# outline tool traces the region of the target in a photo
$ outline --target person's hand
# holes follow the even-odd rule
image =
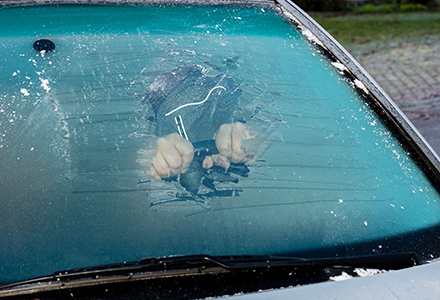
[[[174,176],[187,171],[194,157],[194,148],[192,143],[180,136],[176,132],[168,135],[158,138],[158,146],[155,154],[153,158],[150,170],[151,174],[158,179]]]
[[[245,148],[242,144],[243,140],[249,139],[255,137],[255,132],[250,131],[249,126],[239,122],[232,124],[225,124],[221,125],[214,137],[219,154],[206,157],[203,162],[203,168],[209,169],[214,165],[220,166],[228,169],[231,163],[247,163],[253,159],[255,155],[251,152],[247,152]],[[158,146],[152,161],[150,173],[158,179],[170,177],[187,172],[194,157],[194,148],[192,143],[175,133],[158,138]]]
[[[207,156],[203,162],[203,167],[207,169],[212,167],[214,165],[220,166],[225,168],[229,168],[231,162],[234,163],[247,163],[255,157],[254,153],[246,151],[245,147],[242,145],[242,141],[248,139],[255,137],[255,132],[251,132],[248,125],[238,122],[233,124],[222,124],[215,135],[215,140],[217,148],[219,151],[219,155]]]

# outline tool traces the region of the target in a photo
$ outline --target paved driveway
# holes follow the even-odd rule
[[[440,37],[432,39],[428,42],[410,44],[402,46],[396,46],[392,48],[373,53],[356,56],[356,58],[360,63],[389,95],[409,118],[431,145],[438,154],[440,154]]]

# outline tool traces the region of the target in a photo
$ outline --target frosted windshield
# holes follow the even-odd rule
[[[368,106],[350,81],[298,30],[274,12],[260,8],[182,7],[75,7],[1,8],[0,13],[0,156],[1,160],[0,199],[0,283],[46,274],[61,269],[139,259],[143,257],[183,254],[289,254],[378,240],[438,225],[440,212],[437,192],[405,150]],[[199,191],[188,192],[177,180],[156,180],[149,171],[159,136],[175,132],[183,136],[177,129],[180,115],[189,141],[193,143],[211,139],[221,124],[245,124],[252,132],[252,137],[242,143],[254,155],[249,164],[203,173]],[[32,47],[35,41],[42,38],[54,41],[55,51],[38,52]],[[200,102],[204,103],[167,114],[184,104]]]

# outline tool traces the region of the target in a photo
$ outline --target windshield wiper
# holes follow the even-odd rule
[[[23,289],[36,291],[52,290],[56,288],[83,286],[101,283],[122,282],[120,281],[160,278],[164,277],[229,272],[264,269],[288,269],[296,271],[334,267],[364,268],[393,270],[411,267],[422,264],[422,261],[416,253],[410,252],[396,253],[334,258],[300,258],[263,255],[228,256],[193,255],[144,258],[138,261],[117,263],[84,268],[71,269],[63,271],[59,271],[49,275],[5,285],[0,287],[0,296],[8,295],[11,290]]]

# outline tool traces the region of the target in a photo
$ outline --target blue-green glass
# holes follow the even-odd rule
[[[0,9],[0,234],[0,283],[48,274],[61,269],[139,259],[143,257],[182,254],[284,254],[383,239],[430,227],[439,224],[440,209],[438,193],[401,145],[356,92],[352,84],[298,31],[274,12],[258,8],[75,6],[71,7],[36,7]],[[143,184],[153,178],[148,174],[151,155],[157,140],[144,120],[140,103],[147,88],[159,74],[188,63],[207,66],[206,62],[223,68],[241,86],[241,106],[259,103],[270,116],[272,132],[264,137],[259,156],[251,164],[249,177],[239,179],[242,191],[238,197],[212,198],[210,210],[154,211],[148,209],[153,196],[148,192],[162,183]],[[49,38],[57,44],[54,52],[40,54],[31,47],[37,38]]]

